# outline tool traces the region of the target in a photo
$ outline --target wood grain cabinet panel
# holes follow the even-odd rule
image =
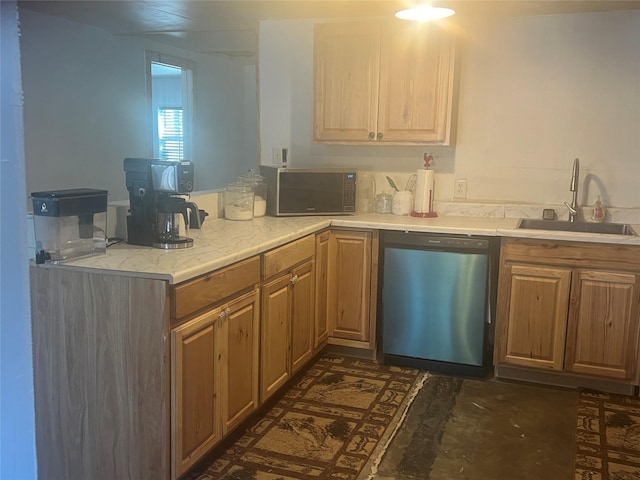
[[[314,42],[314,141],[323,143],[426,144],[449,145],[451,140],[455,53],[452,37],[436,26],[425,24],[418,28],[403,21],[382,22],[319,24],[315,26]]]
[[[179,319],[220,302],[244,290],[249,289],[260,282],[260,257],[256,256],[237,263],[175,286],[174,291],[174,318]]]
[[[574,286],[574,296],[576,305],[569,320],[566,356],[566,369],[573,372],[625,379],[631,378],[634,370],[638,333],[638,309],[640,286],[638,275],[598,271],[578,270]]]
[[[291,277],[286,275],[263,285],[262,290],[261,352],[260,373],[261,384],[260,389],[260,401],[263,402],[284,385],[290,376],[289,360],[290,326],[290,283]]]
[[[223,435],[228,434],[253,412],[257,409],[259,401],[259,315],[259,290],[256,289],[224,306],[225,315],[220,325],[218,360],[221,369],[220,374],[221,383],[220,392],[223,427]]]
[[[262,285],[262,293],[260,401],[264,402],[289,380],[293,374],[307,364],[314,352],[315,306],[315,272],[314,261],[316,242],[315,235],[310,235],[263,254],[263,278],[273,278]]]
[[[226,435],[257,409],[259,397],[258,387],[259,309],[259,291],[257,288],[209,311],[171,330],[171,353],[172,398],[171,405],[173,478],[178,478],[194,465]]]
[[[178,478],[192,466],[222,438],[222,424],[219,417],[218,399],[216,395],[218,371],[216,367],[218,323],[221,310],[215,309],[171,331],[172,360],[171,364],[172,376],[172,450],[173,478]]]
[[[316,242],[315,261],[316,275],[315,314],[314,350],[318,350],[326,344],[329,335],[328,318],[328,272],[330,231],[325,231],[316,235]]]
[[[315,26],[314,51],[314,141],[354,141],[367,142],[375,139],[377,128],[377,111],[379,80],[378,75],[379,70],[380,26],[376,24],[351,24],[324,24]],[[370,132],[374,138],[369,138]]]
[[[503,239],[502,245],[497,315],[495,363],[556,371],[567,375],[596,377],[628,384],[638,383],[638,345],[640,314],[640,248],[632,245],[615,245],[521,239]]]
[[[102,480],[142,478],[166,479],[170,476],[168,404],[169,376],[167,331],[169,322],[168,285],[165,281],[91,272],[84,272],[44,265],[30,267],[36,437],[38,472],[41,479],[83,479]]]
[[[329,245],[328,302],[330,343],[339,344],[347,346],[360,346],[367,345],[373,342],[371,323],[370,306],[372,291],[372,233],[368,231],[362,231],[332,230]]]
[[[378,141],[402,143],[425,142],[447,145],[450,143],[450,125],[452,121],[453,78],[455,53],[452,39],[438,28],[427,23],[422,25],[417,29],[404,23],[398,24],[394,23],[382,28],[380,79],[380,91],[378,105],[377,135],[381,136]]]
[[[263,254],[263,278],[267,279],[287,271],[309,258],[313,257],[315,250],[315,235],[309,235],[307,236],[270,251]]]
[[[313,354],[315,300],[315,292],[314,263],[309,261],[292,270],[292,280],[291,287],[292,292],[291,301],[291,373],[293,374],[299,370],[311,359]]]
[[[502,273],[507,275],[503,280],[501,294],[508,298],[508,305],[505,318],[500,320],[506,325],[506,333],[502,339],[500,360],[513,364],[561,371],[563,367],[563,359],[565,340],[566,319],[568,310],[571,276],[571,270],[567,269],[514,265]]]

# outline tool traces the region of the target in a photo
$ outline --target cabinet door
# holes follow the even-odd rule
[[[216,392],[217,373],[215,367],[215,353],[217,322],[219,321],[220,309],[215,309],[171,331],[171,381],[172,461],[172,478],[177,478],[193,465],[211,448],[221,439],[222,431]]]
[[[324,344],[328,338],[328,320],[327,301],[328,295],[327,291],[328,285],[328,267],[329,243],[330,233],[326,231],[316,235],[315,270],[316,270],[315,305],[315,324],[314,347],[316,350]]]
[[[455,56],[453,43],[450,36],[444,34],[442,29],[432,24],[426,23],[417,28],[413,25],[395,23],[384,27],[382,31],[380,73],[380,89],[378,107],[378,141],[389,142],[430,142],[447,145],[450,143],[450,127],[452,110],[454,67]]]
[[[262,286],[261,302],[262,306],[261,337],[260,401],[263,402],[289,380],[289,330],[291,309],[290,304],[290,286],[291,274],[286,274]]]
[[[377,114],[380,27],[376,24],[364,24],[343,23],[339,24],[320,24],[315,27],[314,48],[314,141],[351,141],[366,142],[375,139]]]
[[[329,320],[329,333],[334,343],[341,343],[335,339],[342,339],[366,342],[370,341],[370,314],[369,303],[371,292],[371,232],[361,232],[331,231],[329,254],[328,304]]]
[[[597,375],[621,379],[632,379],[635,373],[638,338],[640,276],[629,274],[600,271],[578,270],[573,288],[573,295],[575,302],[570,313],[568,330],[565,369],[572,372]]]
[[[295,373],[311,359],[313,354],[314,322],[315,307],[314,302],[314,261],[309,261],[292,270],[291,294],[291,332],[290,336],[291,360],[291,374]]]
[[[571,275],[570,269],[539,266],[513,265],[502,269],[499,292],[497,349],[498,348],[497,361],[517,365],[561,371],[563,367],[566,321],[568,312]]]
[[[259,292],[257,289],[222,307],[225,314],[220,327],[218,356],[217,360],[220,365],[221,386],[220,391],[221,407],[223,423],[223,431],[225,435],[251,414],[258,407],[259,357]]]

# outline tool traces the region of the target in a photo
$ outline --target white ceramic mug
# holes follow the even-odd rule
[[[392,203],[392,213],[395,215],[410,215],[413,207],[413,195],[411,191],[396,191],[393,196]]]

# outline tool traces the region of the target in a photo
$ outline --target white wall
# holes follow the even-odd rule
[[[196,165],[196,189],[209,189],[223,186],[238,175],[256,164],[256,157],[246,158],[243,132],[246,112],[244,87],[245,64],[219,56],[204,56],[127,36],[114,36],[103,30],[22,9],[22,62],[25,103],[26,166],[27,192],[78,187],[107,188],[110,193],[110,201],[127,199],[122,162],[126,156],[150,156],[146,103],[145,48],[194,61],[194,139],[193,160]]]
[[[640,49],[640,11],[630,11],[512,18],[469,25],[458,31],[460,89],[456,141],[453,147],[330,146],[312,144],[312,95],[313,21],[266,21],[260,23],[259,44],[259,69],[261,162],[270,163],[272,146],[291,146],[291,166],[318,165],[349,165],[383,172],[398,172],[399,178],[422,166],[422,153],[431,152],[435,158],[437,200],[452,200],[454,178],[468,179],[467,200],[558,204],[570,199],[569,182],[573,157],[581,158],[581,202],[592,203],[599,194],[607,206],[640,207]]]
[[[244,70],[244,110],[243,133],[244,161],[245,165],[252,165],[248,168],[257,168],[258,162],[258,140],[257,93],[257,84],[256,65],[245,65]]]
[[[35,426],[31,331],[27,253],[26,210],[24,202],[16,202],[16,198],[25,197],[24,162],[23,109],[21,95],[20,59],[17,10],[15,2],[1,1],[0,6],[1,107],[0,172],[0,200],[2,223],[0,227],[0,448],[0,479],[36,479]]]

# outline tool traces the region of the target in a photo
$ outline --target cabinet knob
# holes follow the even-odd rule
[[[225,316],[228,317],[232,316],[231,315],[231,312],[230,308],[226,308],[225,312]]]
[[[226,311],[221,311],[219,315],[219,317],[220,321],[224,321],[226,317]]]
[[[369,132],[368,138],[370,139],[368,140],[374,140],[375,136],[374,132]]]
[[[299,281],[298,275],[294,275],[291,279],[291,283],[292,285],[296,285],[298,283],[298,279]]]
[[[377,136],[377,140],[381,140],[383,138],[383,134],[382,132],[378,132]]]

